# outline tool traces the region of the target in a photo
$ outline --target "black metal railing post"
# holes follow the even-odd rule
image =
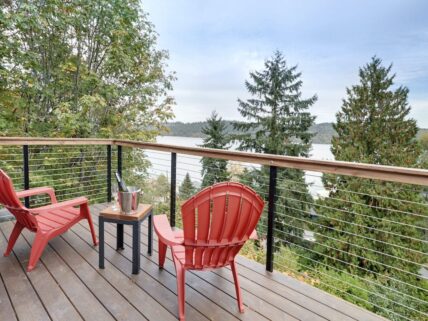
[[[277,166],[270,166],[269,183],[268,209],[268,216],[267,237],[267,241],[266,245],[267,249],[266,254],[266,270],[272,272],[273,270],[274,252],[273,248],[274,244],[274,232],[275,212],[276,190]]]
[[[124,249],[124,228],[123,224],[119,223],[117,224],[116,225],[116,249]],[[118,152],[117,159],[117,171],[122,178],[123,180],[122,173],[122,146],[118,146],[117,151]]]
[[[117,156],[117,171],[121,177],[122,175],[122,146],[118,146],[117,151],[118,155]]]
[[[107,202],[109,202],[109,204],[112,200],[112,190],[111,179],[112,161],[112,150],[111,145],[107,145]]]
[[[177,157],[176,153],[171,153],[171,177],[170,204],[170,223],[171,227],[175,227],[176,223],[176,173]]]
[[[29,168],[29,146],[27,145],[23,145],[23,173],[24,185],[24,189],[27,190],[30,188]],[[24,203],[27,208],[31,207],[30,206],[30,199],[29,197],[25,197]]]

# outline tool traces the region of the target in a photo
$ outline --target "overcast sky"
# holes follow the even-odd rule
[[[263,62],[277,49],[283,52],[289,65],[298,65],[304,83],[303,96],[308,97],[316,93],[319,99],[310,111],[317,116],[317,123],[333,121],[345,95],[345,89],[358,81],[358,67],[368,62],[373,55],[377,55],[387,64],[393,63],[393,71],[397,74],[396,85],[406,85],[410,90],[411,116],[417,120],[420,127],[428,128],[428,1],[394,0],[335,0],[275,1],[245,0],[211,1],[189,0],[143,0],[144,7],[159,34],[158,46],[170,52],[169,68],[177,73],[173,94],[177,102],[175,109],[176,120],[186,122],[205,120],[212,110],[216,110],[225,120],[241,119],[237,109],[237,98],[248,98],[243,82],[248,78],[249,72],[263,68]]]

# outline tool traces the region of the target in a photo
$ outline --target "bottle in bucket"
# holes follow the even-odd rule
[[[115,174],[118,185],[119,191],[124,192],[128,192],[128,189],[125,183],[118,172],[115,173]]]

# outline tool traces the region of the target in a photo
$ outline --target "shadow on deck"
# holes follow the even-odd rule
[[[154,252],[152,256],[147,256],[147,226],[142,227],[141,269],[138,275],[131,275],[132,240],[129,226],[125,226],[125,249],[119,252],[115,250],[116,242],[114,225],[106,224],[106,261],[104,270],[98,269],[98,249],[92,246],[88,225],[83,221],[68,232],[50,242],[35,270],[29,273],[25,273],[34,234],[26,232],[19,239],[12,254],[8,257],[0,256],[0,320],[32,320],[74,320],[102,321],[113,320],[153,320],[160,321],[177,320],[178,313],[176,291],[175,271],[169,255],[164,270],[159,270],[157,263],[157,240],[155,235],[154,244]],[[384,319],[302,282],[276,272],[272,273],[266,272],[264,266],[239,256],[238,267],[246,312],[241,315],[238,311],[231,271],[227,268],[206,272],[190,272],[186,274],[186,320],[201,320],[350,320],[379,321]],[[0,222],[0,250],[4,250],[14,222]],[[98,212],[106,205],[93,205],[94,224],[98,224]]]

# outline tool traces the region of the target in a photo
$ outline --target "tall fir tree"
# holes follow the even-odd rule
[[[424,233],[427,229],[428,214],[427,207],[422,205],[421,189],[414,186],[405,186],[401,184],[344,176],[324,175],[324,184],[330,191],[329,196],[317,201],[316,208],[319,218],[314,228],[318,227],[316,244],[314,248],[315,260],[321,262],[322,267],[328,266],[332,271],[342,271],[364,279],[368,288],[378,294],[370,297],[377,305],[400,314],[419,320],[420,315],[410,313],[406,307],[417,309],[426,309],[427,305],[421,306],[417,300],[413,300],[409,296],[416,297],[420,300],[426,300],[428,292],[428,283],[418,276],[421,264],[426,260],[427,245]],[[415,120],[409,118],[408,89],[401,86],[393,89],[395,75],[391,75],[392,66],[384,67],[380,58],[374,57],[369,63],[359,70],[359,83],[347,89],[347,97],[343,101],[342,109],[337,113],[335,128],[337,135],[332,141],[332,151],[336,160],[410,167],[415,167],[420,157],[420,149],[416,140],[417,128]],[[377,311],[392,319],[398,317],[381,309]],[[385,291],[386,287],[393,291]]]
[[[233,136],[234,141],[239,142],[239,149],[254,152],[303,157],[308,157],[310,151],[312,134],[309,130],[314,123],[315,117],[310,114],[308,110],[317,100],[316,95],[306,99],[302,98],[302,86],[301,73],[297,71],[297,66],[288,66],[281,52],[276,51],[271,59],[266,60],[262,71],[250,72],[250,80],[245,82],[246,87],[252,98],[245,100],[238,99],[239,106],[238,110],[246,122],[234,122],[234,128],[241,133]],[[304,222],[301,218],[309,215],[312,199],[308,191],[303,172],[299,170],[289,169],[278,169],[277,180],[276,225],[275,229],[279,239],[292,242],[301,242],[304,230]],[[267,195],[269,175],[269,169],[264,166],[260,169],[246,170],[242,176],[243,183],[249,184],[263,195]]]
[[[196,191],[196,189],[192,181],[191,180],[189,173],[186,173],[185,177],[182,183],[179,188],[179,196],[181,200],[186,200],[192,196]]]
[[[229,149],[229,139],[226,133],[226,125],[220,116],[214,111],[207,120],[207,125],[202,128],[202,133],[206,136],[203,140],[201,147],[220,149]],[[202,167],[202,187],[206,187],[219,182],[228,181],[229,179],[229,175],[227,169],[227,161],[225,160],[204,157],[201,159]]]

